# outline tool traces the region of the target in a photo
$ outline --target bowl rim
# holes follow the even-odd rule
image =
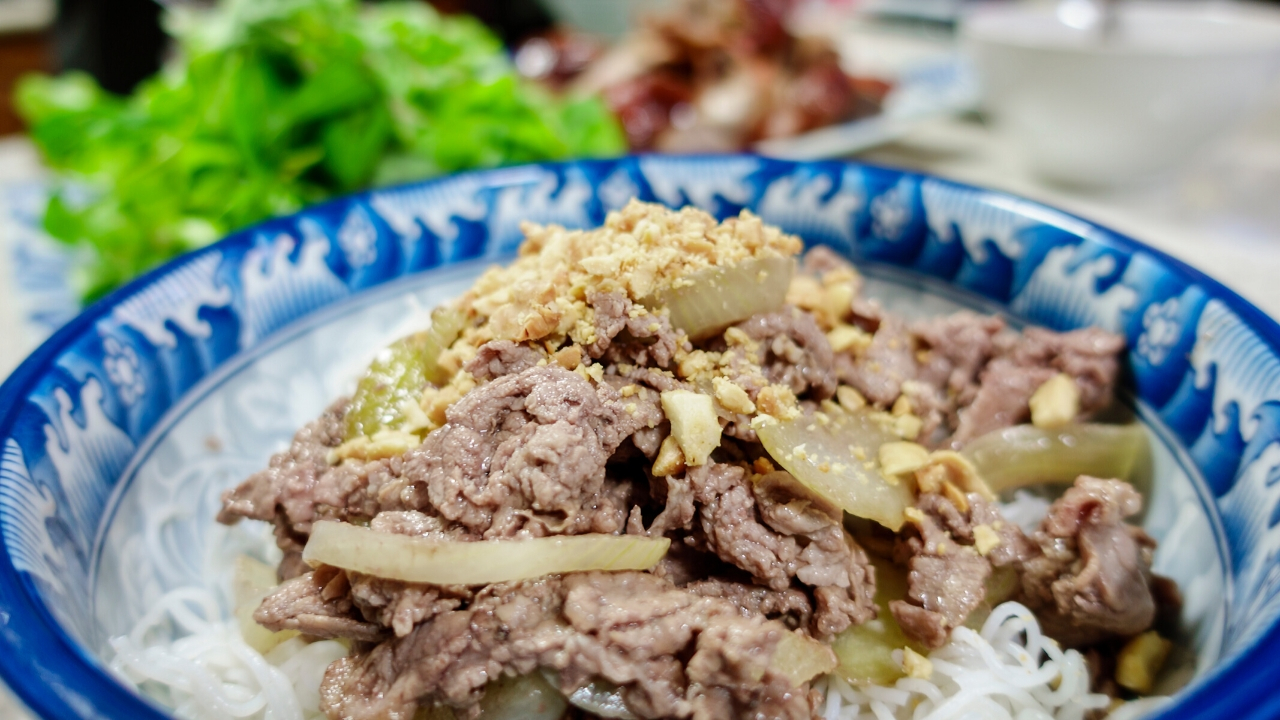
[[[807,167],[862,168],[917,182],[931,181],[971,195],[1016,202],[1017,212],[1047,211],[1093,232],[1090,239],[1123,252],[1147,254],[1166,272],[1174,272],[1189,283],[1199,285],[1247,324],[1267,347],[1280,357],[1280,320],[1274,319],[1215,279],[1175,257],[1110,228],[1054,206],[1009,192],[960,182],[917,171],[849,160],[787,160],[744,153],[736,154],[636,154],[604,159],[584,159],[534,163],[468,171],[400,185],[348,194],[243,228],[201,249],[179,256],[149,271],[93,303],[43,342],[0,385],[0,437],[9,437],[18,421],[20,404],[32,391],[56,358],[118,304],[198,258],[252,242],[260,229],[381,192],[427,188],[468,179],[474,181],[525,169],[558,169],[587,165],[620,167],[647,158],[702,161],[715,165],[751,159],[796,171]],[[0,536],[0,648],[0,677],[37,717],[61,720],[77,718],[142,718],[160,720],[172,718],[157,705],[120,683],[89,651],[70,636],[40,599],[29,575],[19,574]],[[1280,715],[1280,695],[1267,671],[1267,658],[1280,657],[1280,618],[1276,618],[1254,641],[1198,679],[1180,701],[1152,717],[1198,717],[1262,720]],[[304,314],[273,333],[286,332],[294,324],[335,305],[330,304]],[[463,259],[412,273],[429,272],[451,265]],[[353,296],[378,289],[381,284],[356,291]],[[254,347],[230,355],[229,361]]]

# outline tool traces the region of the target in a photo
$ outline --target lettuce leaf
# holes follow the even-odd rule
[[[87,302],[164,261],[267,217],[289,213],[333,195],[465,169],[569,157],[614,155],[626,149],[617,121],[597,98],[557,98],[516,75],[500,41],[480,23],[466,16],[441,16],[421,1],[399,0],[362,7],[356,0],[228,0],[212,11],[179,7],[166,18],[178,50],[169,65],[126,98],[107,94],[88,75],[29,76],[19,84],[14,99],[47,163],[90,192],[55,191],[45,212],[45,230],[64,243],[92,248],[92,260],[73,281]]]

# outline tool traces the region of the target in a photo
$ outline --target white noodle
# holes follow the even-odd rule
[[[235,621],[222,619],[216,598],[206,589],[189,587],[172,590],[155,603],[128,635],[110,640],[116,654],[110,666],[120,678],[172,710],[176,716],[193,720],[224,720],[231,718],[253,720],[311,720],[325,717],[319,711],[319,684],[327,665],[348,653],[343,645],[334,641],[306,642],[296,639],[281,644],[266,657],[244,643]]]
[[[995,608],[979,633],[967,628],[955,628],[948,643],[928,656],[934,670],[929,678],[903,678],[890,687],[861,686],[851,687],[836,677],[826,678],[814,686],[827,695],[823,710],[823,720],[846,720],[866,718],[873,720],[1082,720],[1090,710],[1106,708],[1110,702],[1109,696],[1089,692],[1089,673],[1083,657],[1077,650],[1063,648],[1042,633],[1034,615],[1022,604],[1007,602]],[[1134,720],[1169,700],[1150,698],[1124,705],[1113,718]],[[901,660],[901,651],[895,651],[895,658]]]

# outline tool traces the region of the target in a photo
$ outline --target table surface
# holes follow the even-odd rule
[[[1280,85],[1251,120],[1213,146],[1177,174],[1158,185],[1121,191],[1089,192],[1048,185],[1030,175],[999,131],[972,117],[939,119],[923,122],[892,143],[860,154],[859,159],[879,164],[907,167],[974,184],[1005,190],[1055,205],[1130,235],[1205,271],[1274,317],[1280,317],[1280,293],[1275,284],[1280,273],[1280,141]],[[22,327],[14,302],[7,295],[13,284],[8,248],[0,246],[0,375],[5,377],[33,347],[37,338],[17,339]],[[31,146],[21,138],[0,140],[0,183],[32,179],[42,173]],[[0,687],[0,717],[20,719],[26,716]]]

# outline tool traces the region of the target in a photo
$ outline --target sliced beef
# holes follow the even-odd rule
[[[345,430],[343,419],[347,402],[343,400],[333,404],[316,420],[304,426],[296,433],[289,449],[272,457],[267,468],[252,475],[237,487],[225,493],[222,498],[223,506],[217,518],[219,522],[230,523],[243,518],[271,521],[275,519],[278,507],[295,508],[302,504],[302,514],[309,521],[312,515],[310,503],[304,502],[323,474],[329,469],[328,452],[342,443]]]
[[[815,611],[809,628],[815,635],[827,637],[875,616],[874,593],[874,571],[862,549],[855,543],[829,509],[816,504],[811,497],[795,489],[789,497],[782,496],[779,487],[798,488],[798,483],[775,477],[753,483],[740,466],[714,463],[689,470],[685,475],[692,487],[697,508],[697,529],[708,550],[726,562],[750,573],[757,583],[781,592],[792,586],[793,579],[814,589]]]
[[[536,366],[497,378],[473,391],[446,411],[447,424],[431,433],[423,444],[400,456],[367,462],[349,459],[334,467],[328,464],[329,450],[341,443],[343,406],[339,403],[297,434],[289,450],[274,456],[268,469],[255,474],[225,496],[219,521],[233,522],[242,517],[276,521],[282,550],[299,550],[316,519],[367,520],[384,511],[417,510],[442,517],[476,537],[613,532],[621,529],[628,511],[603,494],[605,464],[623,440],[650,424],[655,398],[626,399],[607,384],[596,385],[557,366]]]
[[[950,315],[913,322],[909,328],[923,351],[918,376],[918,380],[941,390],[951,401],[951,415],[957,406],[967,406],[977,393],[979,373],[996,351],[995,338],[1005,327],[1004,321],[998,316],[981,315],[970,311],[961,311]]]
[[[1009,356],[1020,364],[1045,363],[1073,378],[1081,392],[1081,408],[1083,412],[1090,412],[1104,407],[1110,404],[1119,370],[1119,354],[1125,349],[1125,339],[1118,334],[1095,328],[1087,328],[1063,333],[1032,327],[1023,332],[1021,341],[1014,344]]]
[[[483,382],[495,378],[519,373],[536,366],[547,359],[547,353],[541,349],[526,343],[517,343],[507,340],[499,340],[486,343],[478,347],[476,356],[467,362],[463,369],[473,375],[477,381]]]
[[[1087,645],[1112,636],[1128,637],[1147,630],[1155,620],[1157,610],[1150,567],[1156,543],[1139,528],[1123,521],[1141,511],[1141,496],[1127,483],[1081,476],[1070,490],[1052,504],[1038,531],[1031,536],[1041,553],[1021,565],[1021,600],[1035,611],[1046,633],[1068,646]]]
[[[588,355],[608,363],[626,363],[639,366],[654,365],[665,368],[670,364],[677,350],[688,346],[681,330],[672,328],[668,316],[650,313],[642,306],[635,305],[622,292],[588,293],[587,300],[595,315],[595,341],[585,348]]]
[[[797,396],[817,400],[834,396],[837,382],[834,366],[834,354],[827,339],[810,314],[793,307],[785,307],[778,312],[758,314],[736,326],[759,345],[753,362],[760,367],[770,382],[788,386]]]
[[[869,346],[855,357],[843,353],[837,363],[839,380],[857,389],[868,401],[882,408],[890,406],[901,394],[903,383],[915,379],[918,370],[913,337],[902,320],[890,315],[880,317]]]
[[[769,667],[769,660],[786,627],[758,616],[744,617],[738,608],[722,598],[700,596],[671,586],[645,573],[591,573],[567,577],[564,615],[579,636],[569,646],[569,657],[561,671],[562,685],[575,686],[594,676],[622,686],[629,710],[641,717],[690,717],[727,720],[748,715],[759,717],[809,718],[809,709],[804,688],[793,688]],[[682,669],[680,657],[688,658]]]
[[[894,555],[901,561],[905,560],[908,568],[907,599],[891,601],[889,607],[908,637],[934,649],[945,643],[951,629],[962,625],[969,614],[980,606],[985,596],[987,580],[991,573],[991,564],[973,548],[973,530],[965,514],[948,499],[937,493],[921,493],[910,528],[900,536]]]
[[[779,591],[753,584],[717,578],[692,581],[682,587],[687,591],[703,597],[721,598],[727,601],[745,617],[762,616],[769,619],[782,619],[790,628],[806,628],[813,613],[812,603],[804,592],[794,587]]]
[[[692,529],[695,516],[695,497],[693,485],[689,478],[682,474],[668,476],[664,478],[654,478],[653,483],[659,491],[654,493],[655,497],[660,498],[664,503],[664,507],[650,525],[646,532],[649,536],[660,537],[674,531],[687,532]]]
[[[980,377],[980,385],[972,401],[959,414],[959,422],[951,444],[957,446],[991,431],[1028,421],[1030,414],[1028,402],[1037,388],[1059,372],[1071,376],[1080,391],[1081,413],[1089,413],[1110,405],[1119,369],[1119,354],[1124,348],[1124,339],[1119,335],[1094,328],[1059,333],[1039,328],[1028,328],[1020,336],[1012,333],[995,337],[998,355],[987,364]]]
[[[647,458],[651,459],[655,457],[663,439],[670,433],[660,402],[661,391],[688,387],[669,375],[651,368],[633,368],[626,375],[606,374],[602,380],[619,393],[624,411],[631,415],[632,423],[639,427],[631,436],[632,444]],[[611,372],[616,373],[616,367],[610,367]]]
[[[268,468],[251,476],[236,488],[224,494],[223,507],[218,516],[219,522],[232,523],[243,517],[272,520],[275,524],[277,543],[286,554],[285,563],[293,565],[291,554],[300,551],[310,533],[311,524],[318,520],[366,520],[387,509],[405,509],[399,494],[399,480],[405,469],[405,456],[369,461],[349,459],[333,467],[328,464],[328,451],[341,443],[342,416],[327,412],[320,420],[337,429],[322,439],[309,432],[316,422],[299,433],[288,450],[273,456]],[[289,577],[283,564],[281,577]]]
[[[955,500],[934,492],[925,492],[919,496],[909,525],[900,535],[894,549],[896,561],[908,567],[907,598],[890,602],[890,609],[907,636],[931,648],[940,647],[949,637],[950,630],[961,625],[984,601],[993,567],[1012,567],[1036,555],[1037,550],[1014,524],[1004,521],[996,507],[974,492]],[[993,536],[998,542],[993,546],[986,544]]]
[[[406,636],[387,641],[330,664],[321,686],[321,707],[330,717],[354,720],[411,720],[421,700],[443,702],[460,707],[475,706],[488,679],[499,677],[504,670],[516,673],[531,672],[536,666],[541,644],[551,642],[555,648],[563,647],[563,640],[556,641],[554,627],[563,600],[559,578],[549,578],[534,582],[487,586],[468,608],[444,612],[417,627]],[[539,634],[539,628],[545,626],[549,632]]]
[[[996,358],[983,370],[981,383],[972,403],[960,411],[957,428],[951,440],[952,447],[958,447],[968,441],[996,430],[1029,421],[1030,417],[1029,400],[1036,390],[1058,372],[1052,368],[1038,365],[1021,365],[1009,358]]]
[[[286,581],[269,594],[254,613],[254,621],[274,631],[295,630],[307,635],[320,638],[347,638],[367,642],[376,642],[386,635],[384,628],[377,624],[364,621],[356,615],[350,597],[347,576],[343,571],[328,567],[322,568]]]
[[[467,609],[444,612],[404,636],[332,664],[321,688],[323,709],[332,716],[362,720],[377,718],[411,718],[420,702],[442,702],[461,709],[465,717],[474,708],[487,681],[505,673],[524,674],[540,666],[556,671],[566,692],[598,679],[620,686],[629,711],[641,718],[700,718],[726,720],[748,713],[758,717],[809,718],[807,688],[794,688],[769,666],[769,659],[787,627],[759,616],[746,617],[726,599],[690,593],[648,573],[588,573],[527,583],[494,585],[481,592]]]
[[[421,446],[405,454],[405,470],[399,485],[401,500],[409,508],[421,508],[424,498],[435,512],[483,537],[611,532],[622,529],[628,508],[617,507],[603,494],[606,462],[620,444],[644,423],[627,411],[619,393],[607,385],[594,385],[575,373],[548,364],[506,376],[476,388],[446,411],[447,424],[431,433]]]
[[[471,598],[472,594],[466,587],[443,587],[398,581],[355,573],[351,573],[351,601],[364,617],[384,628],[390,628],[398,638],[405,636],[416,626],[449,611],[456,610]]]
[[[805,253],[801,261],[800,272],[818,277],[834,271],[842,271],[857,274],[854,266],[845,258],[827,246],[818,245],[812,248]]]

